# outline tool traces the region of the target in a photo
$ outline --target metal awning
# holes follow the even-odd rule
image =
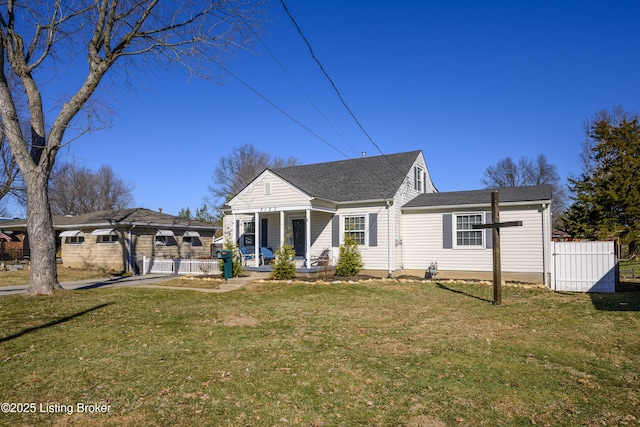
[[[60,237],[74,237],[83,232],[80,230],[68,230],[60,233]]]
[[[183,235],[183,237],[200,237],[200,236],[199,232],[195,231],[185,231]]]
[[[114,229],[97,229],[93,231],[92,230],[91,235],[96,236],[103,236],[112,234],[114,231]]]
[[[168,237],[170,236],[174,236],[174,234],[172,230],[158,230],[156,234],[156,236],[164,236]]]

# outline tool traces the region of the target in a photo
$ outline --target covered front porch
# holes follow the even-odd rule
[[[323,271],[334,265],[337,257],[337,244],[339,233],[339,219],[335,214],[335,209],[327,207],[299,207],[279,208],[275,207],[233,212],[231,216],[231,224],[225,224],[226,227],[232,226],[231,235],[240,248],[252,255],[244,262],[246,270],[255,269],[265,271],[270,271],[271,267],[261,255],[266,247],[274,252],[285,244],[292,246],[296,254],[296,266],[301,273]]]

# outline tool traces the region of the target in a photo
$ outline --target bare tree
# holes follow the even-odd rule
[[[246,144],[235,148],[229,156],[222,156],[213,174],[214,185],[209,186],[209,190],[213,198],[224,203],[236,195],[254,179],[267,168],[277,168],[297,165],[299,161],[293,157],[286,158],[278,157],[273,157],[268,153],[260,151],[251,144]]]
[[[85,167],[81,167],[70,164],[65,164],[60,167],[55,167],[51,174],[49,195],[52,213],[59,215],[75,215],[104,210],[113,210],[131,207],[133,203],[133,186],[126,183],[116,175],[111,167],[104,165],[95,173]]]
[[[0,203],[5,204],[9,196],[18,196],[19,192],[22,187],[18,167],[10,152],[8,144],[1,131],[0,132],[0,199]],[[3,208],[0,204],[0,214],[7,215]]]
[[[56,247],[48,195],[48,181],[58,152],[65,142],[65,135],[70,126],[79,124],[81,110],[89,111],[89,101],[107,73],[119,66],[129,66],[119,78],[132,82],[130,72],[137,63],[136,58],[148,59],[144,66],[183,64],[191,72],[199,75],[212,66],[211,60],[225,59],[234,47],[245,45],[255,21],[258,0],[221,0],[217,1],[183,0],[66,0],[30,1],[7,0],[0,3],[0,114],[10,149],[24,179],[27,196],[27,230],[31,249],[30,294],[49,293],[59,287],[55,259]],[[60,67],[71,67],[74,59],[87,58],[86,72],[81,81],[71,82],[74,74],[68,73],[62,77],[78,88],[75,93],[58,100],[59,109],[44,109],[42,92]],[[27,94],[30,134],[23,132],[20,126],[16,104],[17,93]],[[77,133],[89,131],[93,122],[89,119]],[[19,82],[18,88],[12,88],[8,81],[14,75]],[[55,97],[50,93],[46,99]]]
[[[509,157],[500,160],[494,165],[487,168],[481,181],[486,188],[514,187],[523,186],[531,186],[548,184],[552,186],[552,210],[555,221],[559,220],[566,209],[566,200],[567,196],[556,166],[549,163],[544,155],[540,153],[535,161],[526,157],[522,157],[516,162]]]

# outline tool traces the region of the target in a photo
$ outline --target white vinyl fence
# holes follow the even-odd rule
[[[593,242],[554,242],[553,260],[554,284],[554,289],[560,291],[591,292],[615,292],[617,260],[614,241],[595,241]]]
[[[151,257],[149,258],[145,256],[142,261],[142,274],[164,274],[187,275],[219,274],[219,260],[214,258],[210,259],[168,259]]]

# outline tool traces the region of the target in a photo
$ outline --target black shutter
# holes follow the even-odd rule
[[[453,249],[452,238],[452,214],[443,214],[443,249]]]
[[[339,215],[334,215],[332,219],[332,247],[339,247],[340,243],[340,227],[340,219]]]
[[[267,232],[268,220],[267,218],[262,218],[261,221],[260,230],[261,234],[260,247],[267,247],[268,245],[268,236]]]
[[[241,234],[240,225],[240,221],[238,220],[236,220],[236,228],[235,226],[236,231],[236,235],[234,240],[236,244],[239,244],[240,242],[240,237],[242,233]]]
[[[370,213],[369,216],[369,246],[374,247],[378,246],[377,245],[377,218],[378,214],[376,213]]]

